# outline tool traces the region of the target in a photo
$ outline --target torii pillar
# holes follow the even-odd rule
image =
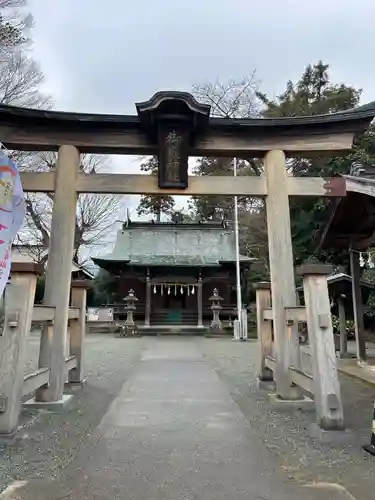
[[[294,400],[302,398],[301,390],[292,383],[289,372],[289,366],[300,367],[300,357],[298,331],[296,327],[287,329],[285,318],[285,308],[296,306],[296,297],[292,247],[288,187],[288,178],[284,151],[274,150],[266,154],[264,163],[267,182],[267,192],[266,203],[271,283],[273,322],[276,362],[275,376],[278,398],[286,400]]]

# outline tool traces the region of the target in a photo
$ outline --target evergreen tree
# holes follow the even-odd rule
[[[265,94],[258,93],[259,98],[265,106],[263,113],[264,117],[328,114],[353,108],[359,104],[361,91],[352,86],[332,83],[328,72],[329,66],[320,61],[314,65],[308,65],[297,82],[287,82],[285,91],[274,100],[270,100]],[[330,200],[326,199],[291,198],[290,203],[294,254],[296,265],[313,256],[322,257],[316,254],[317,237],[320,229],[326,222]],[[350,166],[354,159],[371,161],[370,152],[374,144],[373,138],[374,134],[373,130],[357,143],[353,152],[343,157],[325,158],[326,157],[296,158],[289,160],[288,168],[295,176],[333,176],[349,173]],[[342,264],[346,257],[336,252],[329,252],[324,255],[325,260]]]
[[[288,81],[284,91],[275,99],[271,99],[265,94],[254,89],[257,100],[252,96],[248,117],[256,116],[259,111],[259,102],[262,107],[260,112],[262,117],[304,116],[334,113],[358,106],[362,91],[352,86],[332,82],[329,73],[329,65],[320,61],[314,65],[308,65],[296,82]],[[323,255],[317,253],[317,238],[319,231],[326,223],[331,201],[326,198],[315,199],[305,198],[290,198],[294,258],[297,265],[306,259],[319,258],[340,265],[347,264],[346,252],[327,252]],[[351,154],[338,157],[318,157],[292,158],[288,160],[287,168],[292,174],[300,176],[335,176],[349,173],[350,167],[353,161],[358,161],[368,164],[375,164],[375,125],[364,136],[358,139]],[[267,238],[264,205],[260,199],[241,198],[239,203],[241,252],[259,259],[264,264],[265,274],[268,268]],[[192,208],[197,215],[205,219],[216,217],[223,212],[230,218],[234,199],[230,197],[206,197],[193,198]],[[203,158],[196,163],[195,175],[232,175],[232,159]],[[223,109],[233,109],[232,103],[227,100],[236,99],[235,94],[226,92],[227,88],[221,84],[218,90],[215,86],[203,87],[206,93],[198,92],[200,99],[207,94],[206,102],[213,103],[217,114]],[[238,162],[238,175],[261,175],[263,171],[262,159],[257,158],[247,158]]]
[[[157,222],[160,222],[162,214],[169,216],[172,215],[175,204],[174,196],[166,195],[161,196],[159,195],[143,195],[137,208],[137,215],[150,215],[155,216]],[[150,159],[143,162],[140,167],[141,171],[147,172],[151,175],[157,175],[158,171],[158,160],[155,156]]]

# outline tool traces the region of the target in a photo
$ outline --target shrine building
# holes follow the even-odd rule
[[[234,230],[224,222],[193,223],[173,222],[135,222],[128,220],[119,232],[112,253],[92,258],[95,264],[118,277],[119,303],[114,306],[114,316],[121,320],[124,314],[123,300],[132,288],[138,299],[135,318],[139,326],[146,328],[169,327],[180,329],[192,327],[203,330],[208,327],[212,317],[210,298],[215,287],[222,298],[221,320],[230,325],[236,316],[236,251]],[[240,255],[241,268],[250,264],[253,259]]]

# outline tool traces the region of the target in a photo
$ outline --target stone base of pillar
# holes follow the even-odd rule
[[[57,401],[43,402],[35,401],[35,398],[31,398],[31,399],[23,403],[23,408],[28,409],[42,409],[50,411],[55,411],[57,412],[63,410],[72,400],[74,396],[70,394],[64,394],[62,399]]]
[[[123,326],[122,324],[120,331],[118,335],[120,337],[137,337],[141,336],[141,335],[137,326],[133,324],[134,325],[130,325],[124,324]]]
[[[11,445],[15,442],[17,434],[17,430],[16,430],[11,433],[4,434],[0,433],[0,444]],[[0,497],[1,499],[1,494]]]
[[[340,353],[338,357],[341,359],[355,359],[356,357],[355,355],[348,352],[345,352],[341,354]]]
[[[87,380],[85,379],[84,379],[80,381],[69,381],[64,384],[64,387],[67,389],[78,389],[83,387],[87,384]]]
[[[270,403],[279,409],[294,410],[292,411],[299,410],[315,410],[315,401],[305,395],[302,399],[294,400],[287,400],[279,398],[276,394],[269,394],[269,399]]]
[[[276,388],[276,384],[275,381],[271,380],[263,380],[257,379],[257,385],[258,389],[263,390],[270,391],[274,392]]]
[[[309,428],[310,437],[316,440],[320,443],[326,444],[333,443],[342,444],[351,442],[357,439],[355,435],[351,431],[347,429],[329,430],[325,430],[320,427],[317,423],[312,423]]]

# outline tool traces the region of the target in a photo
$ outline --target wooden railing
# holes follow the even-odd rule
[[[330,273],[329,266],[308,264],[300,267],[299,271],[303,278],[304,293],[306,306],[296,306],[274,309],[271,300],[271,283],[256,283],[257,328],[260,352],[258,378],[263,382],[276,381],[276,393],[289,391],[294,397],[287,398],[280,396],[284,400],[288,399],[303,398],[303,393],[308,393],[315,401],[318,424],[324,428],[337,429],[343,429],[343,413],[340,389],[337,373],[335,350],[327,282],[327,277]],[[299,323],[307,323],[309,335],[310,367],[303,366],[297,329]],[[295,388],[301,388],[301,392],[295,391]],[[274,330],[276,321],[278,331]]]
[[[34,305],[34,299],[37,275],[40,271],[37,265],[30,263],[12,266],[12,275],[10,283],[7,287],[5,298],[5,313],[3,329],[0,339],[0,434],[11,434],[17,428],[22,399],[26,396],[36,393],[35,397],[39,405],[57,402],[49,391],[52,376],[62,382],[61,394],[66,379],[71,383],[81,383],[83,378],[82,367],[83,345],[86,323],[86,295],[88,286],[87,282],[79,281],[72,283],[71,298],[71,306],[67,313],[67,321],[65,335],[69,342],[52,342],[58,338],[53,336],[54,321],[57,308],[43,305]],[[60,363],[42,363],[41,348],[39,356],[38,369],[24,376],[24,363],[26,358],[28,338],[32,324],[41,326],[48,334],[47,339],[53,339],[48,344],[49,351]],[[53,358],[46,353],[44,344],[44,360]]]

